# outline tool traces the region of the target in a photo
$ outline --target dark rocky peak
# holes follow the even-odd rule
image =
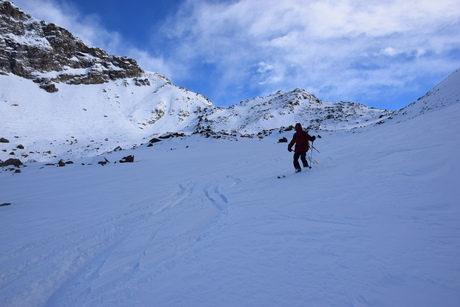
[[[25,13],[9,1],[0,0],[0,73],[5,74],[11,73],[37,82],[43,88],[50,92],[57,91],[55,83],[80,84],[98,84],[118,79],[140,77],[144,71],[138,66],[136,61],[130,58],[109,55],[102,49],[88,46],[65,29],[54,24],[38,20]]]
[[[0,3],[0,9],[1,17],[2,19],[9,18],[13,19],[14,20],[23,22],[31,18],[31,16],[23,12],[16,6],[8,1],[1,0]]]

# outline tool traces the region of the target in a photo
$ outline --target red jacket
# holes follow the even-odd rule
[[[291,141],[288,146],[290,150],[295,143],[295,147],[294,151],[297,152],[305,152],[309,150],[309,146],[308,141],[312,139],[312,138],[307,132],[303,131],[296,131]]]

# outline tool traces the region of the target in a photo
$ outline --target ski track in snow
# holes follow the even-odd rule
[[[106,304],[110,302],[116,303],[117,293],[124,293],[137,287],[141,283],[174,268],[176,262],[187,261],[187,250],[201,240],[205,240],[208,233],[222,226],[223,220],[228,213],[228,201],[219,184],[211,184],[198,188],[196,181],[178,186],[178,190],[161,202],[165,204],[159,208],[151,204],[154,200],[149,200],[129,206],[129,210],[108,221],[109,225],[95,225],[90,229],[76,229],[72,231],[70,237],[76,237],[68,239],[68,246],[78,246],[82,244],[80,240],[86,237],[85,232],[101,234],[91,239],[97,242],[105,242],[104,246],[100,247],[90,255],[85,265],[77,270],[53,295],[45,305],[52,306],[75,305],[84,304],[95,305]],[[169,222],[157,218],[162,213],[193,201],[201,192],[209,205],[200,211],[201,215],[194,215],[192,224],[183,232],[171,234],[163,238],[159,235]],[[111,297],[95,297],[88,302],[87,297],[92,297],[91,293],[102,293],[107,287]],[[238,184],[238,180],[229,178],[224,181],[228,188]],[[135,236],[136,246],[131,246],[129,242]],[[79,301],[79,297],[86,297],[84,302]],[[83,250],[88,248],[82,245],[78,250]],[[116,225],[116,229],[112,229],[111,225]],[[124,281],[129,275],[129,282]],[[71,265],[78,266],[78,262]]]

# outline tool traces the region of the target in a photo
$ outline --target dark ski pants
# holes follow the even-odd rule
[[[296,169],[301,169],[301,168],[298,160],[300,156],[300,158],[302,162],[304,167],[308,167],[308,163],[306,159],[306,151],[301,151],[303,152],[295,152],[293,158],[293,162],[295,170]]]

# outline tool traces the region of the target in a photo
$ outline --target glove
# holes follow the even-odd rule
[[[292,152],[292,146],[288,146],[288,151],[291,152]]]
[[[314,142],[314,141],[316,138],[316,136],[312,136],[310,140],[312,141],[310,142]]]

